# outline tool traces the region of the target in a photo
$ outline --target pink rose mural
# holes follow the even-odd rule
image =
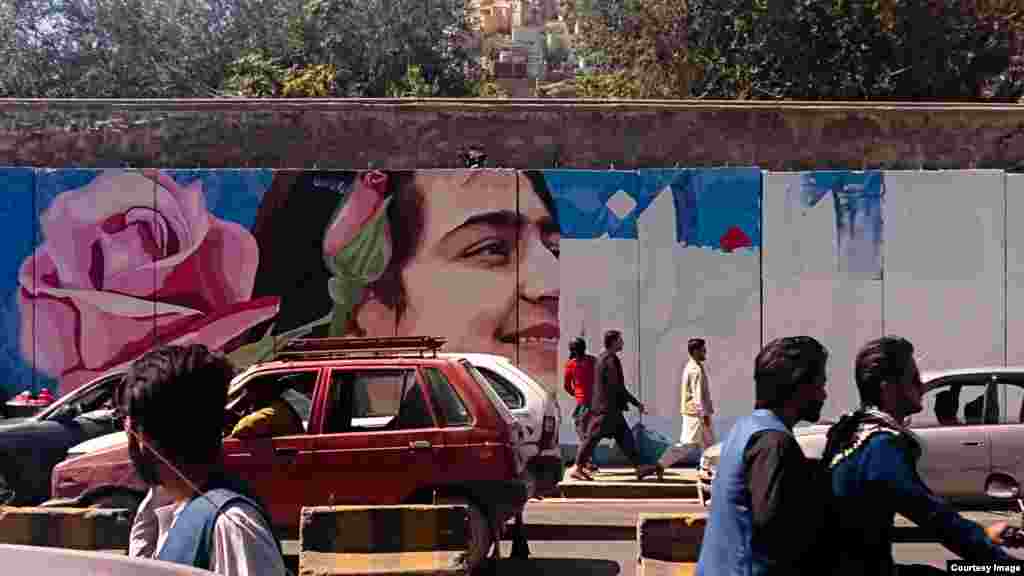
[[[202,343],[213,349],[224,349],[249,329],[276,316],[280,304],[277,297],[251,299],[260,253],[253,235],[239,224],[219,219],[208,211],[201,180],[183,187],[162,171],[105,171],[83,187],[61,193],[40,216],[40,230],[44,241],[20,266],[21,354],[40,371],[60,380],[60,393],[66,393],[105,371],[131,361],[156,344]]]

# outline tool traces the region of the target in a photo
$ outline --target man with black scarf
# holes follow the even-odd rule
[[[861,400],[860,409],[842,417],[829,431],[822,463],[828,473],[832,493],[827,523],[830,565],[822,569],[831,574],[862,576],[868,574],[881,576],[946,573],[936,568],[921,565],[895,566],[892,555],[892,530],[895,514],[900,513],[922,528],[930,530],[946,548],[969,561],[993,561],[1014,560],[998,545],[1002,543],[1000,535],[1008,524],[1001,522],[985,528],[963,518],[945,501],[932,493],[917,474],[917,463],[923,447],[917,436],[903,424],[907,416],[922,411],[923,386],[914,357],[914,346],[904,338],[889,336],[868,342],[856,355],[855,378]]]

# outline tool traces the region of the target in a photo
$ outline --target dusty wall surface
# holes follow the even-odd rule
[[[441,168],[458,166],[458,150],[469,145],[486,150],[491,166],[515,168],[633,168],[677,166],[758,166],[766,170],[849,169],[939,169],[998,168],[1013,170],[1024,165],[1024,106],[906,104],[604,101],[584,100],[221,100],[174,101],[0,100],[0,165],[67,167],[157,166],[166,167],[358,168]]]

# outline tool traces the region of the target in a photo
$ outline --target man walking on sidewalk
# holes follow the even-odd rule
[[[586,471],[598,443],[604,438],[614,438],[618,446],[635,467],[638,480],[657,471],[656,465],[642,465],[630,430],[623,414],[630,404],[637,406],[641,413],[645,413],[645,407],[625,388],[623,368],[617,353],[623,349],[623,341],[620,330],[609,330],[604,337],[605,350],[597,362],[597,377],[591,399],[590,417],[587,426],[587,437],[580,449],[576,468],[571,474],[572,478],[580,480],[590,480],[594,479]]]
[[[657,465],[662,469],[670,467],[685,457],[693,450],[703,450],[714,443],[714,436],[710,418],[714,412],[707,375],[704,364],[707,352],[705,339],[693,338],[688,341],[689,360],[685,367],[682,378],[681,397],[682,430],[679,443],[669,448],[659,461]]]

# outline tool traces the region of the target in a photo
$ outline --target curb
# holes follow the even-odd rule
[[[583,482],[573,481],[559,483],[558,488],[564,498],[648,499],[695,499],[699,497],[697,484],[685,482],[663,483],[641,482]]]

